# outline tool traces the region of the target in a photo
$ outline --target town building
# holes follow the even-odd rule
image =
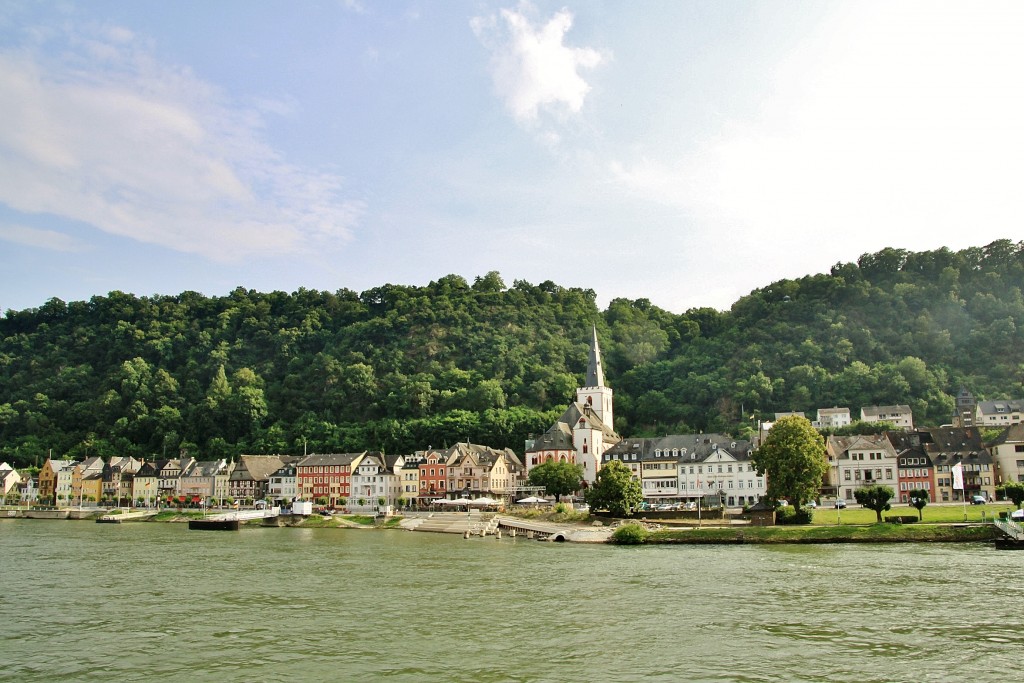
[[[911,408],[906,405],[892,405],[890,406],[867,406],[861,408],[861,421],[866,422],[886,422],[890,423],[895,427],[909,430],[913,428],[913,417]]]
[[[843,407],[834,407],[830,408],[819,408],[817,411],[817,419],[811,424],[817,429],[836,429],[848,426],[852,423],[851,414],[849,408]]]
[[[896,449],[884,435],[858,435],[845,437],[828,437],[826,444],[826,455],[831,471],[828,475],[829,487],[838,491],[838,497],[847,500],[855,500],[854,493],[858,488],[877,485],[891,487],[895,493],[899,487],[898,461]]]
[[[997,486],[1007,482],[1024,482],[1024,423],[1018,423],[1006,427],[993,442],[989,444],[989,450],[994,460],[994,481]]]
[[[928,492],[928,502],[937,502],[935,468],[926,448],[922,445],[919,432],[895,431],[886,433],[886,437],[897,452],[898,468],[898,487],[895,491],[895,501],[901,503],[909,503],[911,491],[922,490]]]
[[[603,464],[616,459],[626,465],[640,482],[645,500],[651,503],[691,502],[702,501],[706,504],[718,504],[720,499],[727,506],[741,506],[755,503],[766,494],[765,478],[757,473],[751,460],[752,443],[721,434],[690,434],[641,439],[635,438],[622,440],[606,451],[602,458]]]
[[[961,502],[977,495],[990,499],[995,498],[995,480],[992,454],[983,446],[979,428],[944,428],[918,429],[910,434],[911,439],[916,439],[934,467],[935,502]],[[963,471],[963,490],[954,488],[955,484],[953,470],[959,464]],[[905,443],[893,433],[889,432],[885,435],[890,441],[899,444]]]
[[[235,500],[263,500],[269,495],[269,480],[271,476],[288,462],[296,460],[291,456],[269,455],[241,455],[236,463],[229,477],[228,495]]]
[[[328,506],[335,507],[342,498],[349,500],[355,493],[352,487],[352,473],[366,454],[366,451],[358,453],[332,454],[312,454],[304,457],[296,463],[296,483],[298,498],[307,501],[325,501]]]
[[[418,477],[419,487],[418,499],[422,502],[429,502],[433,500],[446,498],[448,491],[448,454],[443,450],[428,450],[423,460],[419,464],[419,473]]]
[[[1024,400],[997,400],[993,401],[981,401],[977,403],[976,425],[984,427],[1004,427],[1024,421]]]
[[[279,469],[272,473],[268,480],[268,497],[276,504],[290,504],[298,497],[297,474],[295,463],[288,463],[282,465]]]

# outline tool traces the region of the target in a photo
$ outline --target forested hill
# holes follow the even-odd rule
[[[980,399],[1023,396],[1024,243],[1000,241],[981,248],[913,253],[890,248],[835,267],[829,273],[776,282],[737,301],[727,313],[703,307],[675,315],[643,301],[616,300],[599,312],[594,291],[517,281],[509,288],[495,272],[469,282],[453,274],[423,287],[386,285],[366,291],[261,293],[241,288],[222,298],[187,292],[174,296],[138,297],[117,292],[67,304],[54,298],[38,309],[7,312],[0,326],[0,458],[19,465],[41,462],[52,448],[54,456],[116,455],[171,456],[183,448],[201,459],[257,452],[293,453],[377,449],[396,454],[466,440],[521,450],[526,434],[545,430],[573,396],[585,373],[590,326],[598,325],[608,382],[615,390],[616,428],[625,435],[697,431],[744,431],[760,414],[834,406],[910,403],[919,424],[947,423],[956,391],[964,384]]]

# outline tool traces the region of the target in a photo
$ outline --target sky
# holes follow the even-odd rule
[[[916,251],[983,246],[997,239],[1021,240],[1024,211],[1024,2],[924,2],[582,1],[222,0],[45,2],[0,2],[0,310],[35,308],[53,297],[76,302],[117,290],[142,296],[196,291],[219,297],[239,286],[262,291],[369,289],[386,283],[423,285],[451,273],[472,279],[497,270],[509,287],[515,280],[594,289],[603,308],[612,298],[644,298],[676,314],[695,307],[729,308],[736,299],[775,280],[817,273],[889,246]]]

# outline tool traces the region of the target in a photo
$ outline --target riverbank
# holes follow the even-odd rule
[[[875,524],[867,525],[810,526],[738,527],[697,528],[681,529],[660,529],[649,532],[641,541],[645,544],[786,544],[944,542],[942,543],[991,542],[1001,535],[992,524]]]

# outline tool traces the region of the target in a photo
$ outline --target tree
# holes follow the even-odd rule
[[[585,500],[592,509],[606,509],[614,516],[622,517],[631,515],[641,503],[643,498],[640,482],[633,478],[631,470],[622,462],[613,460],[599,470],[593,486],[585,492]]]
[[[1007,481],[996,488],[996,492],[1003,497],[1012,501],[1019,510],[1024,502],[1024,483],[1018,482]]]
[[[583,469],[581,465],[564,462],[547,461],[533,468],[529,475],[529,485],[534,486],[543,486],[548,494],[554,495],[557,503],[562,495],[567,495],[579,490],[583,474]]]
[[[854,495],[857,502],[867,508],[875,511],[879,524],[882,520],[882,512],[890,510],[891,506],[889,502],[894,497],[894,492],[891,487],[879,485],[873,485],[859,488],[854,491]]]
[[[929,500],[929,492],[923,489],[913,489],[909,491],[909,499],[910,505],[918,510],[919,514],[919,520],[923,519],[923,509],[927,504]]]
[[[814,498],[819,490],[824,476],[828,470],[824,438],[814,429],[806,418],[798,416],[785,416],[776,421],[761,446],[753,452],[752,461],[758,473],[767,479],[767,497],[772,500],[787,499],[799,510],[803,503]]]

